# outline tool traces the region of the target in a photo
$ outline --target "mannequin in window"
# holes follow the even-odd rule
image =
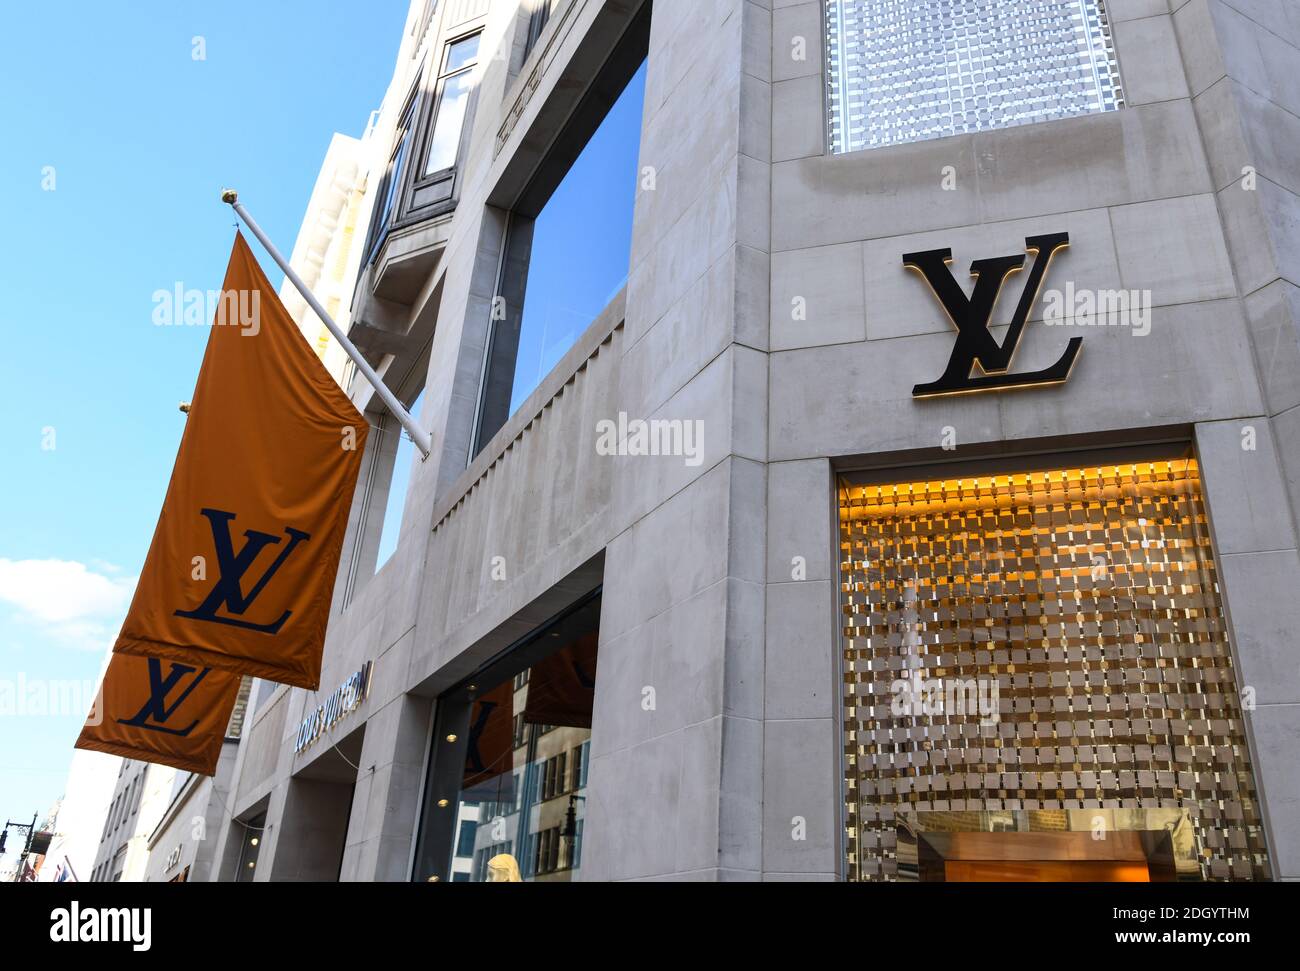
[[[502,853],[495,856],[487,862],[487,882],[522,882],[518,864],[514,856],[506,853]]]

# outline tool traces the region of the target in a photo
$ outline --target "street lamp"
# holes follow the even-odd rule
[[[7,832],[10,827],[26,831],[26,838],[23,849],[20,853],[15,882],[22,882],[25,861],[34,848],[39,853],[43,853],[48,849],[51,833],[36,833],[36,814],[34,814],[30,824],[20,823],[7,820],[3,828],[0,832],[0,854],[3,854],[7,840]],[[44,837],[43,845],[36,846],[41,837]]]
[[[576,854],[577,842],[577,827],[576,810],[578,801],[586,801],[586,796],[580,796],[575,792],[570,795],[567,809],[564,815],[564,822],[560,834],[567,844],[567,865],[572,868]]]

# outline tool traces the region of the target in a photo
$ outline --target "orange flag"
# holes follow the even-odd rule
[[[241,235],[237,235],[170,484],[134,598],[114,651],[254,676],[311,689],[319,688],[322,650],[342,542],[369,426],[326,371],[279,300]]]
[[[74,747],[167,765],[205,775],[213,775],[221,752],[222,744],[241,683],[241,676],[209,668],[199,668],[177,662],[116,654],[111,658],[99,696]]]

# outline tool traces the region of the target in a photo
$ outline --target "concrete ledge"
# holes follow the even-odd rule
[[[626,302],[626,286],[610,302],[534,391],[474,459],[466,470],[435,505],[432,520],[435,533],[454,509],[468,497],[473,488],[542,414],[548,404],[562,393],[564,389],[599,351],[624,322]]]

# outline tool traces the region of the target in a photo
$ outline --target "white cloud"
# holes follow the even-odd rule
[[[102,649],[105,639],[113,637],[129,605],[137,578],[110,577],[89,569],[84,563],[56,559],[16,561],[0,558],[0,601],[15,607],[18,618],[56,636],[61,640],[93,650]]]

